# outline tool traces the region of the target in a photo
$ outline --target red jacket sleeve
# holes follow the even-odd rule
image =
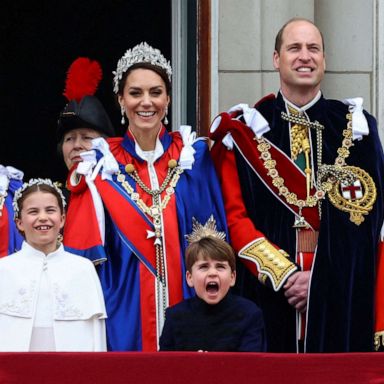
[[[280,289],[288,277],[297,270],[297,266],[287,258],[288,255],[266,239],[263,233],[257,230],[248,215],[247,210],[244,204],[238,174],[235,155],[233,151],[228,149],[221,143],[216,143],[212,149],[212,155],[221,184],[230,236],[231,244],[249,270],[259,278],[263,283],[269,277],[273,287],[276,290]]]
[[[252,221],[248,216],[246,208],[243,201],[236,163],[234,151],[228,149],[223,145],[219,144],[214,146],[212,150],[212,155],[221,184],[231,241],[232,245],[237,253],[247,244],[256,239],[264,237],[264,234],[256,229]]]

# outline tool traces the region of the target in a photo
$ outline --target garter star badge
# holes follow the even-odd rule
[[[352,172],[354,176],[354,180],[351,184],[344,183],[338,180],[333,184],[332,188],[328,193],[329,199],[334,206],[339,209],[350,214],[350,219],[354,224],[359,225],[364,221],[364,215],[368,215],[372,209],[377,197],[377,192],[375,184],[373,180],[369,174],[361,168],[353,166],[344,166],[345,169]]]

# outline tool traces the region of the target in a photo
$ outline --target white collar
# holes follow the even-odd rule
[[[25,241],[22,244],[22,250],[28,252],[28,257],[42,258],[45,259],[51,258],[55,257],[64,251],[63,245],[61,243],[60,246],[55,251],[50,253],[47,255],[43,252],[33,247]]]
[[[284,95],[280,89],[280,92],[286,105],[290,106],[296,110],[300,112],[304,112],[308,109],[312,107],[321,97],[321,91],[319,90],[317,94],[310,102],[305,105],[301,107],[296,106],[296,105],[288,100]]]
[[[151,151],[143,151],[134,137],[135,143],[135,150],[137,155],[142,159],[148,162],[149,163],[153,163],[159,158],[163,155],[164,151],[163,145],[159,139],[160,130],[157,136],[156,140],[155,149]]]

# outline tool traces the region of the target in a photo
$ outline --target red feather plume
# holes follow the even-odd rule
[[[74,99],[78,102],[85,96],[89,96],[94,95],[102,78],[102,70],[100,65],[97,61],[82,57],[80,57],[74,61],[68,69],[64,92],[63,94],[69,101]]]

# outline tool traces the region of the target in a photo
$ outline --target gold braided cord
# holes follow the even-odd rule
[[[303,144],[305,140],[306,140],[308,136],[307,129],[306,127],[302,125],[294,124],[291,128],[291,156],[293,160],[296,160],[299,154],[303,152]]]
[[[291,156],[294,161],[296,160],[299,154],[305,151],[309,154],[310,150],[308,135],[308,130],[310,125],[305,117],[300,115],[299,111],[288,105],[289,114],[286,119],[292,123],[290,135],[291,139]]]

